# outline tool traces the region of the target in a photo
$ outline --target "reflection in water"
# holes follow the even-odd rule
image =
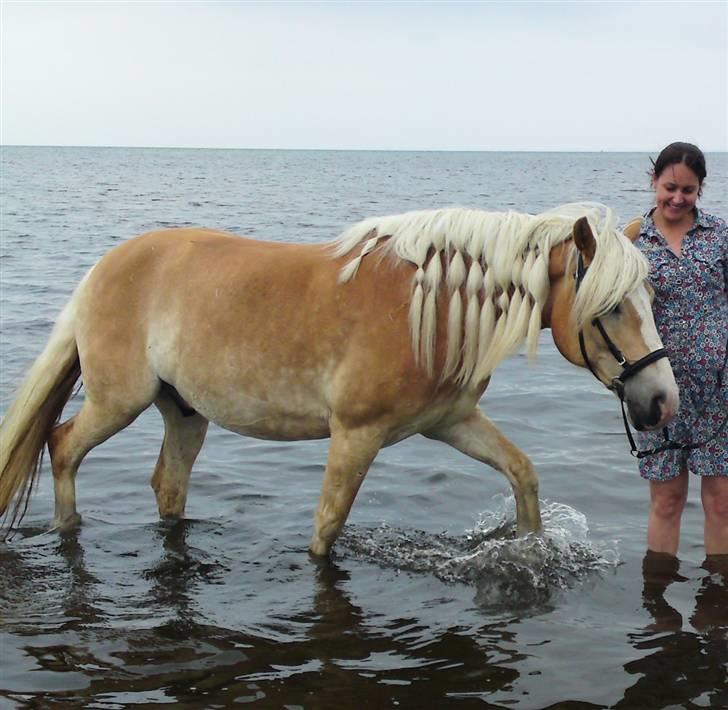
[[[84,625],[104,622],[104,616],[94,601],[99,580],[87,570],[84,560],[84,551],[79,539],[79,530],[72,530],[58,534],[32,528],[24,528],[16,532],[21,541],[16,545],[0,543],[0,619],[9,627],[17,626],[22,629],[26,621],[41,627],[35,631],[42,631],[49,627],[56,629],[72,629]],[[42,541],[36,545],[24,544],[35,540]],[[61,616],[56,615],[59,609]]]
[[[428,626],[414,616],[379,617],[352,599],[351,572],[331,562],[313,560],[297,567],[299,599],[290,599],[275,616],[278,626],[273,636],[205,623],[204,601],[227,570],[187,542],[193,532],[205,532],[193,523],[182,521],[153,527],[160,544],[148,546],[154,558],[126,570],[122,579],[102,581],[87,568],[88,552],[78,531],[42,539],[42,543],[16,550],[0,545],[0,563],[7,574],[0,575],[4,626],[25,639],[21,658],[12,658],[15,674],[3,677],[0,698],[22,703],[30,694],[41,707],[57,703],[84,704],[92,700],[96,707],[174,702],[196,706],[229,705],[257,700],[273,708],[289,705],[311,708],[342,707],[343,699],[364,698],[375,707],[426,707],[447,688],[451,698],[482,700],[495,692],[507,692],[519,678],[518,664],[526,656],[518,649],[513,619],[471,627]],[[43,583],[56,601],[32,617],[32,623],[23,627],[21,601],[34,597]],[[292,567],[282,559],[271,559],[279,583]],[[18,600],[14,619],[8,617],[5,600]],[[113,586],[133,589],[133,604]],[[406,594],[407,578],[396,580]],[[102,564],[119,567],[113,556]],[[135,615],[140,607],[146,611],[143,620]],[[123,560],[139,560],[140,551]]]
[[[708,556],[701,567],[709,574],[704,576],[690,621],[697,633],[685,629],[682,615],[664,597],[670,584],[688,582],[687,578],[679,574],[679,560],[673,556],[648,551],[643,561],[643,605],[654,621],[644,632],[630,635],[633,646],[640,651],[649,653],[623,666],[629,674],[641,674],[636,683],[625,691],[623,699],[615,708],[664,708],[678,706],[699,699],[711,707],[728,707],[728,687],[726,683],[728,664],[728,556]]]
[[[643,560],[642,570],[644,583],[642,595],[643,605],[655,622],[647,628],[656,631],[676,631],[681,629],[683,620],[682,615],[665,600],[665,593],[669,585],[675,582],[686,582],[688,579],[679,574],[679,559],[671,555],[648,551]]]
[[[79,541],[79,529],[74,529],[60,533],[57,550],[65,562],[69,573],[69,586],[63,605],[64,613],[68,619],[67,627],[100,623],[104,620],[104,616],[94,602],[96,591],[99,580],[87,570],[84,560],[84,550]]]
[[[39,708],[61,703],[107,707],[170,703],[193,707],[227,706],[256,700],[263,707],[339,708],[361,698],[373,707],[486,707],[497,698],[504,706],[537,691],[544,660],[541,648],[552,640],[525,630],[531,614],[485,613],[480,606],[475,614],[463,616],[460,598],[478,599],[481,565],[464,568],[472,582],[441,582],[427,569],[409,571],[359,563],[346,545],[335,562],[309,560],[302,549],[265,552],[263,564],[244,563],[235,530],[204,522],[182,521],[144,526],[116,545],[118,531],[101,526],[62,535],[27,537],[17,546],[0,546],[0,629],[21,638],[0,678],[0,698],[21,703],[30,696]],[[671,584],[685,590],[697,580],[682,576],[676,559],[648,554],[643,565],[643,602],[652,623],[629,640],[639,656],[624,667],[636,679],[616,708],[659,708],[700,699],[715,706],[728,705],[725,694],[726,632],[726,560],[706,559],[694,611],[687,622],[665,596]],[[529,559],[504,531],[487,535],[484,530],[450,549],[458,560],[490,560],[496,551],[505,570],[516,551],[519,565]],[[409,536],[416,541],[414,561],[443,561],[444,548],[452,539]],[[461,595],[453,608],[442,594]],[[478,548],[476,557],[468,557],[462,545]],[[390,530],[376,540],[379,546],[392,539]],[[223,597],[233,589],[240,590],[229,603]],[[230,556],[215,547],[220,539]],[[260,624],[262,604],[268,625]]]
[[[344,591],[343,586],[350,581],[350,575],[328,559],[312,559],[312,564],[316,565],[314,599],[312,623],[309,634],[312,638],[328,642],[336,642],[347,637],[356,636],[360,637],[366,635],[364,624],[364,613],[360,606],[355,605]],[[333,650],[331,646],[327,646],[327,650]],[[336,657],[335,652],[329,657]]]
[[[6,662],[4,648],[2,653],[7,675],[0,676],[5,681],[1,697],[13,698],[12,687],[17,676],[24,677],[25,684],[32,683],[32,690],[43,690],[46,686],[59,690],[86,685],[83,667],[95,668],[95,660],[83,641],[87,628],[105,624],[106,618],[96,602],[99,580],[87,570],[78,530],[49,534],[40,529],[24,528],[18,530],[13,544],[0,544],[0,631],[27,636],[20,656],[16,648]],[[45,697],[41,691],[36,697]]]
[[[346,590],[351,575],[331,561],[317,560],[312,563],[315,567],[313,607],[305,618],[310,624],[305,641],[288,644],[268,673],[252,674],[257,681],[256,689],[278,708],[296,702],[307,708],[336,708],[345,705],[355,707],[365,702],[373,707],[432,707],[433,698],[441,697],[443,687],[448,687],[450,697],[482,702],[491,693],[508,689],[518,678],[517,661],[523,658],[522,654],[508,650],[515,642],[515,633],[502,622],[469,629],[458,628],[433,630],[421,626],[415,618],[394,618],[383,626],[374,624],[371,615],[352,601]],[[252,661],[261,661],[257,651]],[[407,580],[400,580],[405,591]],[[296,660],[297,666],[285,664]],[[289,684],[280,683],[288,677]]]
[[[163,546],[163,554],[160,560],[150,569],[144,572],[143,576],[151,583],[150,595],[155,606],[165,615],[172,613],[174,623],[182,628],[191,624],[199,617],[194,603],[195,589],[201,585],[216,583],[224,570],[223,566],[216,562],[208,561],[204,552],[187,546],[188,534],[195,524],[187,519],[166,522],[160,522],[155,528],[155,535]]]
[[[728,640],[728,555],[711,555],[704,560],[702,567],[708,574],[704,576],[701,587],[696,597],[696,607],[690,618],[691,624],[698,630],[709,635]]]

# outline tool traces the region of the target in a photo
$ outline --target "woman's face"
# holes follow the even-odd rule
[[[655,190],[656,207],[663,218],[670,223],[678,223],[690,216],[699,196],[700,182],[696,174],[683,163],[668,165],[659,176],[653,177],[653,186]]]

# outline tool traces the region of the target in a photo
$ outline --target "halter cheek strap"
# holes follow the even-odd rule
[[[593,318],[592,323],[597,329],[610,352],[622,369],[621,373],[615,377],[607,388],[616,392],[622,401],[624,397],[624,383],[646,367],[660,359],[669,356],[663,347],[649,353],[635,362],[629,362],[626,357],[611,339],[599,318]],[[587,354],[583,332],[581,329],[578,335],[581,354],[589,370],[596,378],[600,379]],[[582,255],[579,251],[575,276],[576,282],[575,290],[578,291],[588,268],[584,263]]]

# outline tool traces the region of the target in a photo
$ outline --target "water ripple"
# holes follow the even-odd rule
[[[553,602],[561,591],[574,586],[592,574],[615,567],[620,562],[616,542],[609,545],[590,542],[586,516],[563,503],[541,501],[544,530],[542,535],[515,536],[515,506],[513,497],[501,497],[496,510],[483,514],[476,525],[462,534],[432,533],[383,525],[367,530],[350,525],[338,542],[344,553],[371,560],[382,566],[410,572],[430,572],[444,582],[469,584],[475,587],[477,606],[490,610],[515,610],[538,609]]]

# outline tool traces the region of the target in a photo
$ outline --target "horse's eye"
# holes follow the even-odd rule
[[[622,314],[622,308],[620,304],[618,304],[612,309],[611,313],[612,315],[616,315],[618,316]]]

